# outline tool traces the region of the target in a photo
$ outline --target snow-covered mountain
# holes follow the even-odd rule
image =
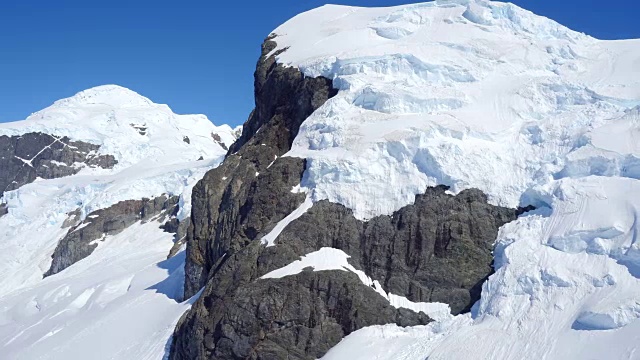
[[[377,10],[329,5],[300,15],[275,30],[279,63],[299,68],[306,76],[325,76],[341,91],[305,121],[289,155],[307,158],[308,166],[303,186],[309,188],[313,200],[327,199],[350,207],[361,220],[392,212],[409,203],[428,186],[446,184],[454,194],[472,187],[486,192],[491,203],[510,207],[533,205],[539,210],[501,228],[495,245],[495,272],[482,287],[482,297],[472,312],[420,328],[402,329],[394,325],[366,328],[352,334],[327,354],[326,359],[387,359],[458,359],[470,356],[485,359],[545,358],[550,359],[636,359],[640,311],[639,253],[637,214],[640,203],[640,145],[638,136],[640,116],[640,40],[601,41],[509,4],[484,1],[440,1]]]
[[[128,89],[114,85],[105,85],[82,91],[69,98],[57,101],[52,105],[29,116],[26,120],[0,125],[0,135],[19,135],[30,132],[43,132],[100,145],[100,153],[114,155],[119,162],[115,169],[123,169],[142,162],[165,164],[176,163],[220,156],[220,147],[227,148],[235,139],[234,131],[227,125],[215,126],[203,115],[175,115],[167,105],[154,103],[150,100]],[[212,141],[219,146],[211,146]]]
[[[640,309],[640,251],[637,216],[640,205],[640,40],[601,41],[510,4],[480,0],[439,0],[434,2],[385,8],[363,8],[329,5],[299,15],[281,26],[265,41],[255,75],[255,107],[238,138],[229,126],[215,127],[203,117],[178,115],[126,89],[110,86],[87,90],[35,114],[23,122],[0,125],[8,144],[11,169],[24,166],[28,174],[6,180],[0,223],[0,347],[8,358],[239,359],[465,359],[472,355],[481,359],[637,359]]]
[[[0,217],[0,342],[4,359],[119,358],[142,359],[161,358],[175,322],[189,304],[181,300],[183,254],[166,261],[174,242],[174,235],[159,228],[161,223],[152,219],[140,222],[135,215],[122,210],[121,202],[175,196],[179,206],[160,220],[183,220],[190,212],[191,188],[205,173],[221,161],[236,136],[228,125],[216,126],[202,115],[176,115],[165,105],[159,105],[132,91],[118,86],[109,85],[89,89],[62,100],[20,122],[0,124],[0,140],[11,145],[0,150],[3,178],[32,172],[34,177],[21,177],[22,183],[9,183],[16,190],[4,191],[2,200],[6,213]],[[90,255],[54,276],[42,278],[52,264],[52,255],[59,243],[73,233],[82,234],[74,240],[79,243],[93,241],[97,246]],[[83,164],[85,146],[90,148],[96,158],[107,157],[114,160],[105,167]],[[100,238],[89,238],[92,221],[100,224]],[[100,209],[104,220],[97,218]]]

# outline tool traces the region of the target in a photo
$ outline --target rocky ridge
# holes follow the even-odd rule
[[[291,191],[301,183],[306,166],[305,159],[282,156],[289,150],[301,124],[310,114],[336,93],[329,79],[305,77],[299,70],[276,64],[274,54],[267,56],[276,46],[273,37],[265,41],[255,75],[256,108],[243,128],[243,134],[230,148],[227,158],[220,167],[210,171],[194,188],[191,221],[186,237],[187,249],[185,296],[189,297],[203,289],[199,299],[180,321],[175,332],[170,359],[318,359],[347,334],[366,326],[392,323],[402,326],[425,324],[432,320],[426,314],[393,307],[372,288],[362,283],[355,274],[339,270],[317,272],[309,271],[277,279],[260,279],[266,273],[285,266],[306,254],[324,247],[339,248],[351,256],[350,263],[381,283],[385,290],[417,302],[442,302],[450,305],[453,313],[466,312],[479,297],[481,284],[492,272],[492,245],[499,227],[517,217],[518,210],[491,206],[480,190],[468,190],[456,196],[447,195],[444,187],[431,188],[414,203],[389,216],[381,216],[365,222],[356,219],[348,208],[326,201],[315,203],[307,213],[290,223],[278,237],[276,246],[266,248],[261,240],[280,221],[303,203],[306,193]]]

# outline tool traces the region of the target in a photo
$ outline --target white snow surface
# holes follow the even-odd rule
[[[284,229],[292,222],[300,217],[304,214],[313,206],[313,201],[308,195],[304,202],[295,210],[290,214],[276,224],[273,230],[271,231],[262,238],[260,241],[268,247],[275,246],[275,242],[277,238]]]
[[[115,236],[108,236],[89,257],[73,265],[60,273],[0,298],[0,345],[3,359],[162,359],[167,353],[168,343],[178,319],[190,306],[193,301],[177,302],[184,279],[184,252],[169,260],[163,261],[172,243],[172,235],[161,231],[156,221],[144,224],[136,224]]]
[[[484,191],[493,204],[512,207],[534,204],[539,210],[503,227],[495,245],[496,273],[484,284],[482,298],[470,314],[441,319],[425,327],[402,329],[392,325],[365,328],[348,336],[325,356],[329,359],[465,359],[470,354],[483,359],[629,359],[640,358],[640,282],[640,261],[637,214],[640,201],[640,40],[603,41],[577,32],[511,4],[478,0],[439,0],[434,2],[385,8],[363,8],[329,5],[298,15],[275,30],[279,63],[298,68],[306,75],[329,77],[340,91],[304,122],[289,155],[308,158],[308,167],[302,184],[314,201],[325,199],[350,207],[360,220],[390,214],[411,202],[430,185],[446,184],[454,194],[470,187]],[[285,270],[295,270],[313,260],[305,258]]]
[[[165,260],[173,244],[173,234],[163,232],[156,221],[134,225],[117,235],[96,240],[98,247],[91,255],[57,274],[43,279],[42,275],[50,267],[53,250],[69,229],[62,227],[70,212],[80,208],[82,220],[94,210],[106,208],[122,200],[152,198],[165,194],[180,196],[180,220],[190,215],[191,191],[196,182],[210,169],[218,165],[227,151],[211,136],[216,133],[227,147],[234,141],[233,129],[227,126],[216,127],[202,115],[176,115],[165,105],[158,105],[130,90],[117,86],[109,85],[86,90],[34,114],[24,121],[0,124],[0,135],[19,135],[29,132],[40,132],[101,145],[100,153],[114,155],[119,162],[113,169],[97,169],[85,167],[76,175],[50,180],[41,179],[4,194],[2,201],[7,204],[9,213],[0,218],[0,352],[2,359],[159,359],[164,356],[168,340],[178,319],[191,304],[182,300],[184,252],[169,260]],[[144,136],[134,126],[147,128]],[[186,135],[191,143],[182,141]]]

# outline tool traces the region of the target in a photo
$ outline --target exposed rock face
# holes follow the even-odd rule
[[[76,174],[85,166],[107,168],[112,168],[118,161],[111,155],[97,155],[98,145],[77,141],[72,141],[68,138],[41,133],[28,133],[20,136],[0,136],[0,191],[0,197],[4,191],[14,190],[22,186],[32,182],[38,177],[45,179],[52,179]]]
[[[140,135],[145,136],[146,136],[147,130],[148,129],[146,125],[147,124],[137,124],[131,123],[130,126],[137,130]]]
[[[193,208],[190,227],[187,236],[187,253],[185,297],[192,296],[205,285],[211,269],[225,252],[238,250],[248,242],[255,240],[259,232],[273,226],[297,207],[304,199],[304,195],[290,193],[291,188],[299,183],[304,169],[304,163],[301,159],[279,158],[289,150],[302,122],[328,99],[336,94],[329,79],[321,78],[305,78],[299,70],[276,65],[274,57],[265,56],[277,45],[268,39],[264,44],[255,75],[256,94],[256,108],[243,128],[242,136],[230,147],[229,154],[222,165],[206,174],[193,190]]]
[[[229,150],[228,149],[227,145],[223,142],[219,134],[213,133],[211,133],[213,140],[225,150]]]
[[[184,219],[180,222],[174,215],[171,219],[161,226],[161,228],[170,233],[174,233],[174,244],[166,258],[170,258],[177,254],[186,242],[187,234],[191,220],[189,217]]]
[[[404,207],[391,216],[380,216],[365,222],[357,220],[350,210],[341,205],[323,201],[317,203],[305,214],[288,225],[278,238],[275,247],[266,248],[257,240],[232,255],[221,258],[201,297],[177,328],[173,359],[315,359],[320,357],[346,335],[365,326],[392,323],[407,326],[429,323],[429,318],[424,314],[391,307],[388,302],[371,288],[362,284],[355,274],[343,271],[305,272],[280,279],[258,279],[262,275],[295,261],[301,256],[325,247],[338,248],[351,255],[350,263],[381,283],[385,291],[406,297],[415,302],[441,302],[449,304],[454,314],[466,311],[479,299],[482,282],[492,273],[492,246],[500,226],[516,218],[518,211],[489,205],[485,196],[478,190],[467,190],[454,197],[445,193],[446,187],[428,188],[424,195],[417,196],[415,204]]]
[[[341,205],[323,201],[317,203],[301,217],[287,226],[278,238],[276,247],[268,248],[262,256],[279,258],[289,263],[308,253],[327,247],[339,248],[351,256],[349,262],[372,278],[379,281],[387,292],[403,296],[415,302],[438,302],[450,304],[453,315],[466,311],[480,298],[481,285],[492,272],[492,248],[500,226],[516,219],[518,210],[488,205],[486,196],[479,190],[466,190],[455,196],[445,194],[446,186],[430,188],[422,195],[418,195],[414,204],[403,207],[391,216],[378,216],[366,222],[359,221],[352,215],[352,211]]]
[[[82,210],[81,208],[77,208],[77,209],[69,213],[67,213],[68,217],[65,220],[62,225],[62,228],[68,228],[73,226],[79,223],[81,219],[82,214]]]
[[[423,314],[391,307],[388,302],[371,288],[363,285],[355,274],[342,271],[306,272],[280,279],[255,280],[256,275],[262,274],[264,264],[257,263],[257,259],[264,248],[257,240],[222,263],[196,303],[178,327],[172,353],[172,359],[315,359],[320,357],[346,335],[363,327],[376,324],[396,323],[403,326],[426,324],[430,319]]]
[[[304,169],[304,161],[296,158],[279,158],[267,169],[266,158],[261,167],[239,155],[230,155],[221,166],[211,171],[194,187],[193,194],[191,224],[187,233],[187,262],[185,266],[186,277],[185,288],[185,297],[191,297],[206,284],[211,269],[228,253],[238,251],[251,242],[259,238],[260,232],[273,227],[280,220],[290,213],[304,201],[304,194],[293,194],[290,190],[300,182]],[[272,159],[275,157],[274,150],[265,146],[264,153]],[[259,170],[263,172],[256,176]]]
[[[455,197],[445,194],[445,187],[432,188],[416,198],[416,203],[405,207],[391,216],[379,216],[367,222],[358,221],[346,207],[324,201],[317,203],[304,215],[287,226],[277,239],[275,247],[265,247],[259,240],[303,202],[306,195],[292,192],[293,187],[300,184],[305,168],[305,160],[281,156],[289,150],[302,122],[335,93],[329,80],[322,78],[306,78],[296,69],[276,65],[274,57],[265,57],[276,46],[271,39],[267,39],[255,74],[256,108],[243,128],[243,134],[231,147],[222,165],[206,174],[193,190],[191,223],[186,236],[187,249],[185,296],[190,297],[204,287],[200,297],[180,321],[175,332],[170,359],[317,359],[347,335],[365,326],[393,323],[403,326],[425,324],[431,321],[425,314],[391,307],[388,301],[360,281],[355,274],[340,270],[316,272],[308,271],[278,279],[259,279],[262,275],[295,261],[302,255],[327,247],[342,249],[351,256],[351,264],[382,284],[386,291],[417,301],[437,301],[450,304],[455,314],[466,310],[479,298],[481,282],[492,272],[492,245],[499,227],[517,216],[517,210],[490,206],[481,192],[469,189]]]
[[[60,272],[78,261],[90,255],[98,245],[94,242],[101,240],[106,236],[116,234],[138,221],[147,221],[158,220],[162,222],[167,218],[174,215],[178,209],[178,196],[167,197],[163,195],[154,199],[130,200],[120,202],[108,208],[95,211],[89,214],[84,221],[70,228],[66,236],[60,240],[52,256],[53,261],[51,267],[44,275],[45,277]],[[78,216],[75,212],[70,214],[70,218]]]
[[[331,80],[322,77],[312,78],[307,78],[297,69],[283,66],[276,63],[275,57],[278,52],[268,57],[266,56],[278,45],[273,41],[273,37],[269,37],[262,46],[262,54],[258,62],[254,82],[256,107],[242,128],[242,134],[229,150],[230,154],[237,152],[246,144],[250,142],[254,145],[266,144],[271,147],[276,147],[281,154],[289,150],[302,122],[328,99],[336,95],[338,91],[333,88]],[[269,126],[263,127],[267,122]]]

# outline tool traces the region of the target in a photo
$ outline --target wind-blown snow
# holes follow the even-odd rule
[[[272,230],[261,239],[261,242],[267,246],[267,247],[274,246],[277,238],[284,229],[292,222],[300,217],[305,213],[313,206],[313,202],[308,195],[304,202],[295,210],[293,212],[277,223],[273,230]]]
[[[115,359],[160,359],[166,352],[166,346],[177,320],[190,305],[180,300],[183,280],[184,252],[169,260],[165,260],[173,244],[173,234],[163,232],[156,221],[134,225],[115,236],[108,236],[94,242],[99,245],[91,255],[57,274],[43,279],[42,275],[50,267],[52,252],[69,229],[62,226],[69,213],[79,209],[83,220],[90,212],[130,199],[154,198],[163,194],[180,195],[180,211],[177,217],[182,220],[190,214],[192,188],[207,171],[219,164],[234,138],[234,131],[227,126],[216,127],[202,115],[176,115],[165,105],[158,105],[128,89],[111,85],[90,89],[58,102],[20,122],[0,124],[0,135],[18,135],[28,132],[40,132],[101,145],[100,152],[114,155],[119,163],[112,169],[83,168],[77,175],[48,180],[41,179],[4,194],[2,201],[7,204],[9,213],[0,218],[0,351],[6,359]]]
[[[477,0],[441,0],[429,3],[372,9],[329,5],[299,15],[275,30],[279,63],[301,69],[305,75],[329,77],[340,91],[303,123],[289,155],[308,158],[303,184],[314,201],[325,199],[348,206],[360,220],[392,212],[414,201],[415,195],[436,184],[449,185],[454,194],[469,187],[484,190],[492,203],[511,207],[535,204],[540,210],[502,228],[495,247],[496,272],[484,286],[481,300],[472,313],[426,326],[404,330],[393,326],[365,328],[351,335],[327,354],[326,359],[396,359],[466,359],[471,352],[476,358],[499,359],[544,358],[551,359],[634,358],[638,348],[640,300],[637,209],[640,173],[640,40],[600,41],[510,4]]]

